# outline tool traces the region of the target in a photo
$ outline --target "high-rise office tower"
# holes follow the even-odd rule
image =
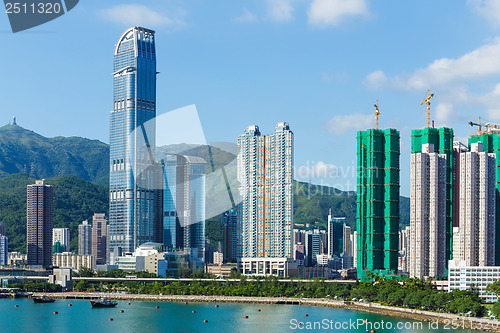
[[[44,180],[37,180],[35,184],[27,186],[27,264],[30,266],[41,266],[48,269],[52,264],[52,238],[53,216],[53,185],[45,185]]]
[[[328,255],[331,259],[334,256],[340,257],[344,251],[344,227],[345,217],[332,217],[331,212],[331,208],[328,217],[328,223],[327,227],[328,237]]]
[[[205,168],[206,162],[203,158],[183,155],[167,154],[162,161],[163,167],[163,188],[165,188],[163,199],[163,242],[169,249],[182,249],[190,252],[190,260],[200,264],[204,262],[205,244]]]
[[[495,169],[496,161],[495,154],[484,152],[482,142],[471,143],[471,152],[461,152],[457,161],[457,172],[460,176],[458,181],[459,193],[459,226],[455,230],[455,240],[459,240],[454,248],[453,259],[465,261],[466,266],[495,266],[495,211],[496,207],[495,192]]]
[[[358,238],[357,243],[357,277],[365,281],[368,277],[368,272],[376,273],[380,275],[389,275],[397,273],[398,261],[399,202],[399,170],[400,140],[399,131],[392,129],[380,130],[376,128],[357,132],[357,213],[356,217]]]
[[[293,224],[293,133],[287,123],[278,123],[273,134],[265,136],[261,134],[258,126],[249,126],[238,139],[238,156],[237,160],[238,188],[241,201],[238,216],[238,222],[241,226],[242,258],[260,258],[264,257],[293,258],[292,232]]]
[[[343,226],[343,256],[352,256],[351,234],[351,227],[344,223]]]
[[[161,242],[162,219],[160,198],[163,191],[158,191],[159,168],[155,160],[156,77],[156,60],[154,31],[139,27],[134,27],[125,31],[120,37],[115,47],[113,76],[114,84],[114,101],[110,119],[110,237],[109,241],[110,251],[125,252],[133,252],[136,247],[146,242]]]
[[[95,257],[96,264],[101,265],[107,263],[107,220],[105,214],[99,214],[95,213],[93,217],[92,224],[92,250],[91,254]]]
[[[4,222],[0,222],[0,235],[4,235],[5,237],[5,224]]]
[[[446,276],[448,262],[451,258],[452,248],[453,206],[452,202],[454,190],[454,169],[453,130],[445,127],[437,128],[427,127],[427,128],[412,130],[411,154],[410,221],[410,246],[408,254],[409,261],[408,265],[410,276],[421,278],[428,276],[433,277],[441,277]]]
[[[480,142],[483,144],[483,148],[484,152],[490,153],[494,153],[496,156],[495,179],[496,177],[495,190],[496,194],[495,197],[496,205],[495,214],[495,266],[500,266],[500,135],[496,133],[484,133],[478,136],[471,136],[468,141],[469,147],[474,143]]]
[[[8,239],[6,236],[0,235],[0,266],[6,266],[8,263]]]
[[[411,277],[423,278],[428,276],[433,277],[445,277],[447,262],[446,250],[449,243],[446,238],[448,225],[446,200],[448,192],[447,179],[447,155],[435,152],[433,143],[429,143],[422,144],[421,152],[411,154],[410,209],[410,230],[411,245],[409,255],[409,272]]]
[[[84,220],[78,227],[78,254],[81,255],[88,255],[92,254],[92,227],[88,222],[88,220]]]
[[[305,264],[308,266],[313,266],[317,264],[317,255],[321,255],[321,234],[319,229],[315,229],[306,232],[305,237]]]
[[[237,256],[238,250],[238,240],[237,217],[237,209],[232,209],[225,213],[224,212],[223,221],[223,252],[225,260],[230,260],[234,261],[239,257]]]
[[[69,228],[54,228],[53,227],[52,232],[53,253],[56,253],[69,252],[70,248],[70,239]]]

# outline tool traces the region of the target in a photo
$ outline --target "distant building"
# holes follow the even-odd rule
[[[69,252],[62,253],[57,253],[53,254],[53,259],[52,257],[54,267],[67,268],[71,268],[77,271],[84,267],[89,269],[93,271],[96,269],[96,261],[94,255],[82,255],[76,254]]]
[[[92,227],[88,222],[88,220],[84,220],[78,227],[78,254],[83,255],[88,255],[92,254]]]
[[[299,242],[294,245],[294,255],[293,259],[300,265],[304,265],[305,263],[305,245]]]
[[[397,274],[398,260],[398,233],[400,217],[399,212],[400,180],[399,170],[400,140],[399,131],[392,129],[370,129],[357,132],[357,212],[356,216],[358,237],[357,258],[358,279],[367,280],[369,272],[383,276]]]
[[[0,222],[0,236],[6,236],[5,229],[5,224],[4,222]]]
[[[230,264],[216,265],[209,265],[211,264],[206,265],[206,273],[214,275],[217,277],[229,278],[231,276],[231,272],[236,272],[237,270],[237,264],[235,263],[228,263]]]
[[[223,253],[219,252],[214,252],[213,257],[214,257],[213,264],[218,265],[222,265],[223,263]]]
[[[194,262],[200,269],[205,261],[205,169],[206,161],[201,158],[192,156],[172,154],[165,154],[162,163],[164,172],[163,179],[163,188],[165,189],[163,197],[163,242],[169,250],[180,249],[191,253],[191,262]]]
[[[410,245],[409,247],[410,237],[410,233],[411,227],[407,226],[407,227],[399,232],[399,254],[398,271],[403,272],[409,272],[409,253]]]
[[[140,246],[132,253],[125,253],[125,255],[116,258],[117,265],[120,270],[131,271],[146,271],[146,266],[147,258],[152,255],[159,253],[163,246],[162,244],[158,243],[148,242],[150,243],[145,243]]]
[[[52,264],[52,238],[53,216],[53,186],[49,185],[45,185],[44,180],[37,180],[35,184],[27,186],[27,264],[30,266],[41,266],[48,269]]]
[[[55,268],[52,275],[49,275],[49,280],[48,282],[53,284],[57,284],[61,286],[63,291],[72,291],[73,289],[73,283],[72,276],[73,270],[70,268]]]
[[[225,260],[236,261],[238,256],[238,252],[241,252],[241,244],[239,244],[238,237],[237,211],[238,210],[233,209],[225,213],[223,217],[223,251]]]
[[[13,266],[25,265],[27,262],[27,255],[19,252],[13,251],[15,252],[9,252],[8,255],[8,265]]]
[[[167,252],[155,253],[148,255],[145,259],[145,270],[148,272],[153,273],[160,277],[178,278],[183,277],[187,277],[191,272],[189,265],[189,259],[190,253],[188,252],[178,251],[176,252]]]
[[[453,231],[458,232],[458,243],[453,254],[453,260],[464,261],[466,266],[495,266],[495,234],[496,230],[495,221],[496,204],[495,193],[495,174],[496,162],[495,153],[484,152],[482,142],[471,143],[471,152],[461,152],[457,161],[459,179],[457,183],[459,190],[459,227]]]
[[[238,140],[238,149],[237,168],[239,196],[241,200],[238,216],[238,222],[241,226],[243,250],[242,258],[293,258],[292,234],[293,222],[293,134],[288,123],[281,122],[276,125],[274,133],[270,135],[261,135],[260,131],[258,126],[248,126]]]
[[[330,257],[337,256],[341,256],[344,251],[344,227],[345,217],[332,217],[331,212],[331,208],[328,217],[328,254]]]
[[[0,266],[4,266],[8,265],[8,239],[6,236],[0,235]]]
[[[56,253],[69,252],[70,248],[70,239],[69,228],[53,228],[52,230],[53,252],[54,253]]]
[[[238,265],[243,275],[248,276],[267,276],[272,275],[280,277],[291,276],[297,276],[297,269],[298,265],[291,259],[283,258],[242,258],[238,260]]]
[[[107,220],[105,214],[99,214],[95,213],[93,217],[92,228],[92,254],[95,258],[97,265],[107,264]]]
[[[356,268],[357,266],[357,258],[358,250],[357,252],[358,244],[358,235],[357,231],[353,231],[355,232],[352,235],[352,239],[351,244],[352,242],[353,263],[353,267]]]
[[[315,229],[306,232],[305,243],[305,255],[306,253],[305,264],[308,266],[313,266],[317,264],[317,255],[321,254],[321,234],[319,229]]]

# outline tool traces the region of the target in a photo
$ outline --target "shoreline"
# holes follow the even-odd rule
[[[45,295],[59,299],[94,299],[105,298],[115,300],[177,302],[220,303],[279,304],[316,306],[340,308],[353,310],[409,319],[422,322],[437,321],[441,324],[448,325],[449,330],[454,328],[452,327],[467,328],[488,332],[500,332],[500,321],[486,318],[468,317],[453,314],[432,312],[428,311],[386,306],[376,303],[363,303],[333,300],[321,298],[303,298],[269,297],[227,296],[172,295],[119,294],[79,292],[63,292],[59,293],[33,293],[33,295]]]

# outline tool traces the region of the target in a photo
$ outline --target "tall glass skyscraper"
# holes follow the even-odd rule
[[[156,74],[156,60],[154,31],[139,27],[131,27],[123,33],[116,44],[114,54],[114,101],[110,124],[110,186],[109,249],[116,256],[120,252],[131,252],[142,243],[161,241],[162,219],[160,214],[162,191],[157,190],[158,181],[161,171],[155,161]]]
[[[166,247],[170,249],[182,249],[190,252],[190,261],[200,264],[204,262],[205,244],[205,167],[206,161],[202,158],[190,156],[173,154],[166,154],[165,159],[162,161],[164,173],[163,218],[163,242]]]
[[[239,207],[238,219],[241,229],[242,258],[292,258],[293,196],[293,133],[287,123],[278,123],[273,134],[262,137],[258,126],[249,126],[238,139],[238,166],[237,170],[241,203]]]

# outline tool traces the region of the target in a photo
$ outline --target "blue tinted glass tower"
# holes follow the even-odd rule
[[[114,54],[114,100],[110,123],[110,187],[109,248],[115,258],[120,252],[131,252],[139,245],[146,242],[161,242],[162,219],[158,213],[161,209],[162,191],[158,190],[157,182],[161,175],[161,169],[154,160],[155,148],[156,84],[156,61],[154,31],[139,27],[133,27],[123,33],[116,44]]]

